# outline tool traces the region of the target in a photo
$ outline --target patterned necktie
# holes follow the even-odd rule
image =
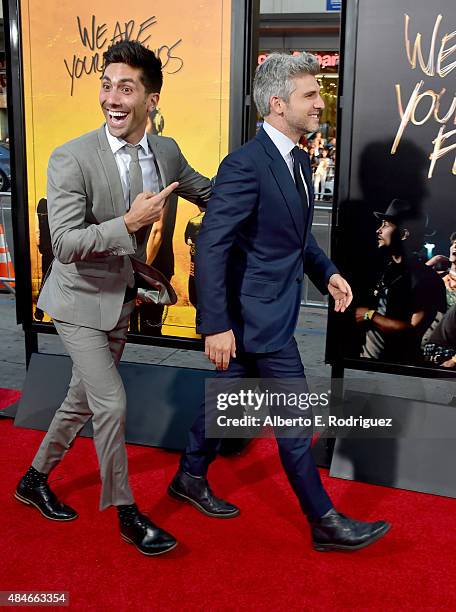
[[[304,216],[304,223],[306,223],[308,211],[308,202],[307,193],[303,181],[301,174],[300,167],[300,163],[299,159],[302,154],[298,146],[295,146],[291,152],[293,160],[293,174],[297,190],[301,198],[303,208]]]
[[[125,144],[125,149],[131,158],[129,166],[129,209],[137,196],[144,191],[142,171],[138,156],[140,145]],[[135,234],[137,242],[137,250],[135,255],[141,258],[145,257],[147,239],[150,226],[142,226]]]
[[[130,208],[136,197],[144,191],[143,184],[143,179],[142,172],[138,156],[139,150],[139,145],[126,144],[125,147],[126,152],[130,155],[129,174],[129,208]]]

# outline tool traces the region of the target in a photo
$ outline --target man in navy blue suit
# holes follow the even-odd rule
[[[311,232],[314,199],[309,158],[297,145],[303,134],[317,130],[324,105],[316,77],[320,69],[315,56],[303,52],[300,56],[272,54],[257,68],[253,91],[255,103],[265,122],[255,138],[226,157],[222,162],[197,242],[196,281],[198,303],[197,330],[205,336],[205,353],[216,366],[218,377],[227,379],[256,378],[281,380],[300,379],[305,388],[305,374],[294,336],[300,305],[304,272],[323,293],[330,293],[335,302],[335,310],[343,312],[353,299],[350,287],[318,245]],[[361,548],[380,538],[390,527],[385,521],[363,522],[354,520],[336,512],[323,486],[311,453],[309,435],[282,436],[276,431],[280,458],[291,485],[310,524],[314,547],[318,550],[352,550]],[[190,503],[207,515],[220,518],[230,518],[240,514],[237,507],[215,496],[210,488],[206,477],[209,464],[215,459],[220,440],[206,435],[204,407],[194,424],[179,469],[168,490],[173,497]]]

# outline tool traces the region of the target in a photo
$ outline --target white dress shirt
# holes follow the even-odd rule
[[[126,210],[128,210],[130,205],[129,198],[130,181],[129,180],[129,166],[131,158],[125,149],[125,145],[128,144],[125,140],[112,136],[105,124],[106,133],[109,144],[115,158],[119,172],[123,191]],[[154,156],[149,146],[146,131],[143,137],[137,145],[139,145],[138,157],[142,172],[143,180],[143,187],[144,191],[159,192],[159,184],[154,160]]]
[[[267,122],[266,118],[263,123],[263,128],[283,157],[286,163],[294,182],[293,163],[293,157],[291,152],[296,145],[298,144],[293,142],[290,138]],[[300,166],[301,177],[306,191],[307,200],[309,204],[309,196],[307,184]]]

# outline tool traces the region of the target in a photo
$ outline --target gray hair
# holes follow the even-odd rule
[[[273,53],[268,56],[263,63],[258,66],[256,70],[253,85],[253,96],[255,104],[261,117],[267,117],[270,113],[270,97],[275,96],[279,97],[287,102],[291,93],[295,90],[295,86],[293,82],[294,77],[300,76],[304,74],[316,75],[321,71],[319,63],[316,57],[309,53],[304,52],[296,55]]]

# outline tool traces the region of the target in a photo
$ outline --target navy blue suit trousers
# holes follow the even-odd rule
[[[281,461],[289,481],[300,503],[302,510],[310,520],[317,519],[324,515],[333,505],[323,486],[311,452],[311,439],[308,435],[291,438],[277,435],[276,439]],[[231,361],[228,369],[224,371],[217,371],[217,378],[252,378],[271,379],[302,378],[305,384],[305,373],[295,339],[293,337],[281,350],[269,353],[239,353],[237,357]],[[216,438],[206,438],[206,419],[216,419],[215,403],[210,402],[207,407],[211,412],[206,413],[206,407],[204,402],[201,411],[190,432],[187,446],[181,461],[181,468],[190,474],[198,476],[205,476],[210,464],[216,457],[221,440]]]

